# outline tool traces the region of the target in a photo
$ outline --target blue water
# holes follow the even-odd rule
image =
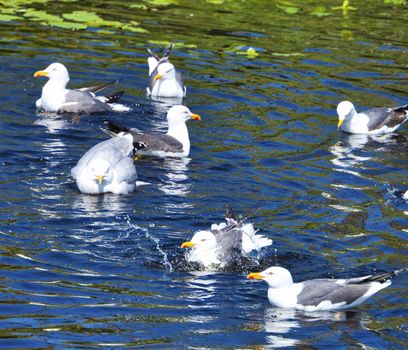
[[[360,11],[344,16],[339,12],[327,17],[313,17],[306,6],[301,18],[274,11],[249,19],[245,12],[252,7],[263,14],[262,7],[248,2],[239,7],[206,3],[216,11],[213,19],[204,8],[183,1],[177,5],[158,7],[158,12],[133,9],[136,18],[149,33],[126,32],[106,33],[93,29],[76,31],[54,28],[26,18],[0,23],[4,35],[0,55],[0,252],[0,333],[0,347],[9,349],[52,348],[273,348],[278,347],[403,349],[407,347],[408,300],[406,290],[408,274],[398,275],[390,286],[358,308],[345,312],[308,314],[271,308],[266,298],[266,284],[245,280],[247,272],[277,265],[289,268],[297,281],[313,278],[355,276],[407,267],[408,203],[400,197],[408,188],[408,132],[404,126],[394,136],[379,139],[346,135],[338,131],[335,107],[343,98],[353,100],[358,108],[406,104],[406,55],[408,45],[402,34],[392,28],[402,28],[408,8],[370,4],[364,16]],[[192,147],[189,160],[141,158],[135,163],[140,180],[151,183],[126,196],[80,194],[69,173],[85,150],[108,137],[100,130],[104,116],[56,117],[36,112],[34,104],[45,81],[33,79],[33,73],[55,61],[63,62],[70,70],[71,86],[82,86],[122,78],[119,84],[126,92],[121,101],[134,109],[128,113],[106,116],[122,124],[146,130],[165,130],[165,115],[169,105],[145,98],[147,79],[146,44],[151,37],[182,42],[173,54],[173,61],[183,73],[189,91],[185,103],[203,120],[188,122]],[[254,262],[226,272],[204,273],[187,266],[179,245],[199,230],[221,221],[227,203],[240,215],[255,212],[250,221],[275,243]],[[235,46],[254,46],[259,54],[255,59],[236,52]],[[117,20],[128,20],[128,8],[110,6]],[[88,9],[87,4],[73,2],[74,9]]]

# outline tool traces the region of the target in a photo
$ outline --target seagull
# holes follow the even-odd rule
[[[124,91],[119,91],[107,96],[96,96],[95,93],[118,81],[117,80],[107,84],[85,88],[72,90],[65,87],[69,81],[69,74],[67,69],[62,63],[53,63],[45,69],[35,72],[33,77],[49,77],[48,82],[43,86],[41,98],[36,101],[36,107],[42,109],[47,112],[55,112],[59,114],[67,113],[84,114],[100,113],[112,111],[126,111],[130,108],[115,103],[122,95]]]
[[[397,270],[393,272],[346,279],[319,279],[309,280],[298,283],[294,283],[290,272],[286,268],[275,266],[267,269],[261,272],[250,273],[246,278],[266,281],[269,287],[268,292],[268,298],[270,303],[275,307],[288,308],[307,311],[322,311],[343,309],[358,306],[378,291],[387,287],[392,283],[389,279],[406,269]]]
[[[408,104],[403,106],[392,108],[382,107],[384,108],[374,108],[358,113],[352,103],[348,101],[341,101],[337,107],[337,113],[339,117],[338,128],[345,132],[355,134],[381,134],[393,132],[408,119]]]
[[[194,262],[198,263],[208,270],[215,270],[224,268],[232,263],[244,255],[272,244],[272,240],[261,235],[257,234],[252,224],[244,224],[242,220],[238,220],[233,213],[231,208],[228,208],[225,217],[226,223],[217,224],[213,224],[210,230],[202,230],[195,233],[190,241],[184,242],[180,247],[192,249],[185,255],[188,262]]]
[[[128,132],[133,135],[134,141],[145,143],[145,148],[138,150],[137,154],[160,157],[188,157],[190,149],[190,141],[186,122],[191,119],[200,121],[201,117],[197,114],[193,114],[186,106],[178,105],[170,108],[167,113],[168,129],[167,134],[157,133],[146,133],[134,128],[127,128],[116,124],[108,120],[105,120],[105,124],[107,128],[106,132],[111,135],[115,135],[121,132]]]
[[[99,143],[94,146],[85,153],[80,159],[75,167],[71,169],[71,175],[76,181],[78,188],[82,193],[93,194],[105,193],[110,192],[116,194],[127,194],[133,192],[136,187],[137,174],[132,158],[134,147],[144,147],[140,144],[134,144],[132,135],[128,134],[120,134],[118,136]]]
[[[183,82],[182,77],[180,72],[177,72],[173,64],[169,60],[169,56],[173,48],[173,44],[172,43],[161,58],[148,49],[149,54],[152,55],[148,58],[149,74],[149,85],[147,88],[147,95],[154,97],[166,97],[183,98],[186,94],[186,87]]]

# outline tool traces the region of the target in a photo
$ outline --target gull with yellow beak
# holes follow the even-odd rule
[[[226,223],[217,224],[213,224],[210,230],[202,230],[195,233],[190,241],[184,242],[180,247],[190,249],[186,254],[186,259],[188,262],[197,263],[206,270],[219,270],[229,266],[240,259],[243,256],[249,256],[249,253],[259,250],[272,244],[272,240],[256,233],[256,231],[251,223],[244,224],[244,219],[238,220],[229,206],[225,217]]]
[[[33,77],[46,77],[50,80],[43,86],[41,98],[36,101],[36,107],[42,109],[47,112],[54,112],[60,114],[66,113],[81,114],[90,114],[107,112],[112,111],[127,111],[131,109],[123,105],[115,103],[122,95],[124,91],[119,91],[107,96],[97,96],[94,94],[105,88],[117,82],[117,81],[102,85],[78,89],[67,89],[66,87],[70,79],[67,68],[62,63],[53,63],[45,69],[35,72]]]
[[[144,148],[137,151],[138,154],[160,157],[188,157],[190,150],[190,142],[189,135],[186,123],[190,119],[200,121],[201,117],[197,114],[192,113],[188,107],[182,105],[178,105],[170,108],[167,114],[168,130],[166,134],[158,133],[153,133],[143,132],[137,129],[124,127],[105,119],[106,132],[111,135],[115,135],[121,132],[128,132],[132,134],[135,142],[142,142],[145,146]]]
[[[129,134],[121,134],[116,137],[107,140],[97,144],[86,152],[71,171],[71,175],[76,181],[77,186],[82,193],[93,194],[105,193],[109,192],[117,194],[127,194],[134,191],[136,187],[137,174],[132,157],[135,146],[140,147],[144,147],[141,145],[133,145],[133,137]]]
[[[408,105],[392,108],[382,107],[384,108],[374,108],[358,113],[352,103],[348,101],[341,101],[337,107],[337,113],[339,118],[338,125],[339,129],[345,132],[355,134],[382,134],[394,132],[399,127],[408,119]]]
[[[290,272],[286,268],[275,266],[267,269],[261,272],[250,273],[247,277],[248,279],[263,280],[268,284],[268,298],[270,303],[276,307],[294,309],[306,311],[321,311],[351,308],[359,305],[380,290],[385,288],[392,284],[390,279],[406,269],[397,270],[392,272],[345,279],[317,279],[309,280],[298,283],[294,283]]]
[[[186,89],[180,72],[176,71],[175,66],[169,61],[169,56],[173,48],[173,44],[172,43],[161,58],[148,49],[151,56],[148,58],[149,72],[149,85],[147,88],[147,95],[154,97],[177,98],[183,98],[186,94]]]

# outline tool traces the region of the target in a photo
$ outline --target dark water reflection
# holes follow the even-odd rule
[[[328,15],[323,15],[318,3],[298,2],[299,13],[290,15],[287,2],[183,1],[103,2],[99,1],[34,1],[5,2],[0,10],[1,29],[0,68],[2,76],[0,94],[0,244],[1,258],[0,279],[2,348],[130,348],[139,346],[155,348],[383,348],[402,349],[407,347],[407,274],[400,274],[390,286],[360,308],[348,312],[309,314],[273,309],[267,304],[266,285],[245,280],[245,273],[277,264],[291,269],[295,280],[322,277],[342,277],[401,268],[407,266],[407,203],[400,195],[407,190],[407,132],[405,126],[395,135],[384,137],[345,135],[336,130],[335,104],[344,99],[353,100],[358,108],[406,103],[406,28],[407,7],[375,2],[352,1],[357,10],[344,15],[330,7],[340,5],[336,0],[323,4]],[[108,137],[100,130],[104,120],[98,115],[78,118],[35,113],[34,106],[44,82],[32,79],[33,72],[59,60],[69,67],[72,86],[84,86],[121,78],[120,87],[126,91],[122,101],[134,111],[106,116],[118,123],[146,130],[166,131],[165,114],[174,101],[146,99],[147,69],[145,45],[158,48],[162,41],[177,41],[172,60],[184,75],[188,90],[185,103],[204,120],[188,124],[192,146],[189,160],[140,158],[135,164],[141,181],[148,183],[129,196],[90,196],[80,194],[68,173],[88,148]],[[200,272],[186,264],[180,245],[196,231],[221,221],[226,203],[243,215],[253,210],[253,224],[275,243],[255,261],[244,261],[230,271],[215,273]],[[94,12],[99,18],[79,20],[84,12]],[[258,56],[246,55],[247,48],[254,47]]]

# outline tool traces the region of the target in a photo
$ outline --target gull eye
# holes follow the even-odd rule
[[[201,238],[201,242],[203,242],[207,240],[203,238],[202,240]]]

